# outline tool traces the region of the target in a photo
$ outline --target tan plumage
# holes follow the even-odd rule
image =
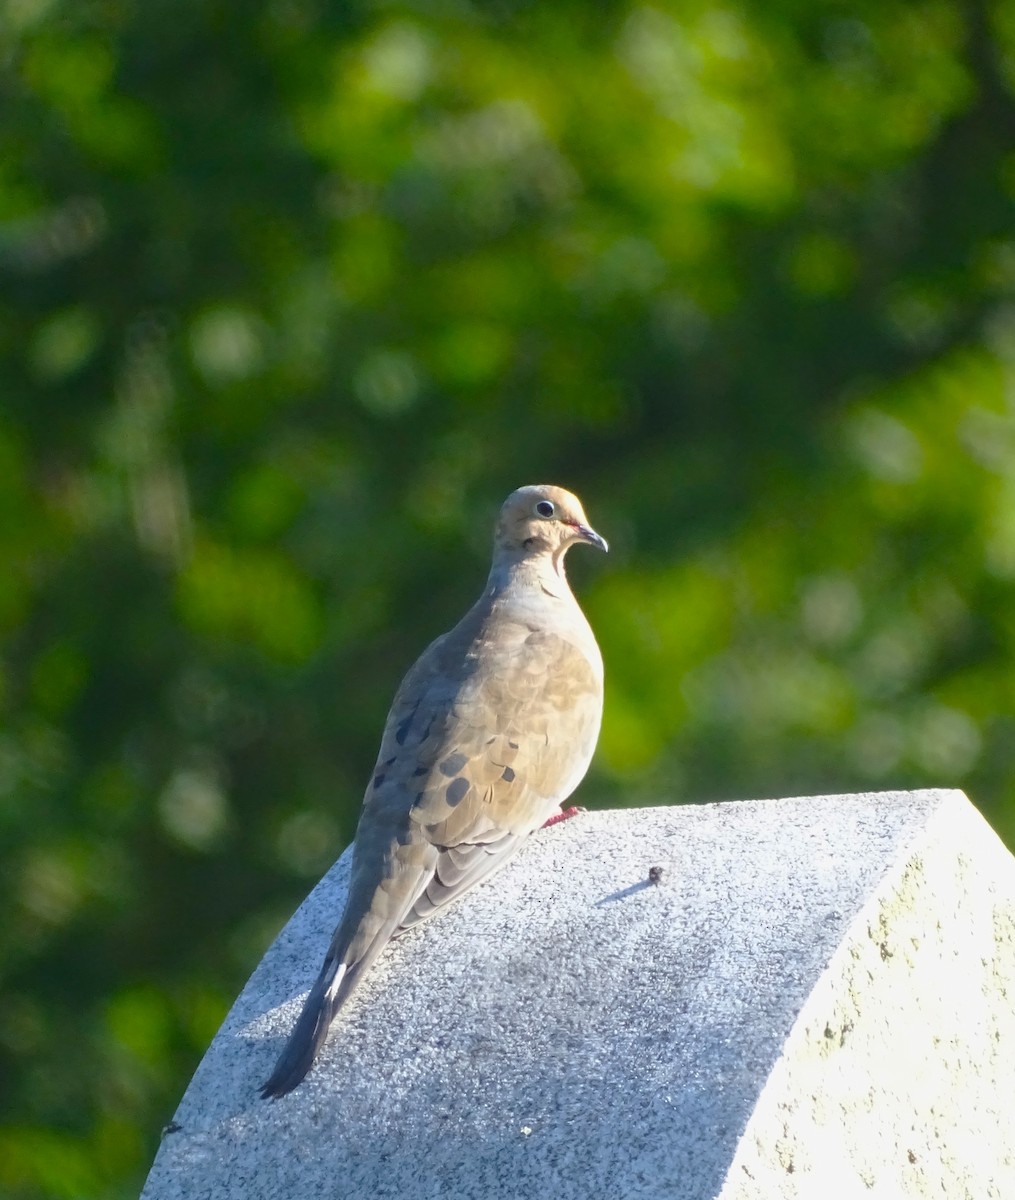
[[[602,661],[594,636],[567,583],[563,559],[571,545],[584,541],[605,550],[606,542],[590,528],[578,498],[561,488],[545,485],[517,489],[504,503],[496,526],[492,567],[483,595],[456,626],[429,646],[404,679],[394,698],[357,830],[348,900],[320,973],[262,1095],[281,1096],[294,1088],[309,1070],[335,1014],[389,939],[441,909],[505,863],[531,832],[540,827],[581,781],[591,760],[600,727],[603,689]]]

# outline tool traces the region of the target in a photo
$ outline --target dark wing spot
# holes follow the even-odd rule
[[[395,739],[398,744],[403,745],[405,741],[412,723],[414,713],[412,713],[399,724],[396,730]]]
[[[515,750],[519,750],[519,744],[513,741],[509,740],[508,745],[511,749]]]
[[[420,765],[414,770],[413,775],[416,777],[421,777],[427,775],[430,769],[429,765]]]
[[[376,790],[384,781],[386,777],[383,772],[378,772],[375,776],[373,780],[373,786]]]
[[[440,765],[440,770],[446,777],[453,778],[461,773],[468,760],[466,754],[459,752],[455,752],[447,757]]]
[[[505,767],[502,773],[502,779],[507,782],[512,782],[516,777],[516,772],[510,767]]]
[[[446,790],[446,799],[448,804],[452,807],[456,807],[464,799],[470,788],[469,781],[462,777],[459,777],[449,784]]]

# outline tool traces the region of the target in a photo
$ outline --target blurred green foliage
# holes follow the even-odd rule
[[[572,568],[607,660],[608,702],[600,752],[581,799],[619,805],[939,784],[964,786],[1010,845],[1015,832],[1015,17],[1004,0],[736,0],[640,3],[261,0],[7,0],[0,15],[0,831],[0,1195],[22,1197],[132,1197],[194,1064],[269,938],[349,838],[388,702],[403,669],[473,598],[485,573],[491,520],[502,495],[523,482],[556,481],[577,489],[615,553]]]

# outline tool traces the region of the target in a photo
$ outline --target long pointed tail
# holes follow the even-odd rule
[[[280,1097],[295,1089],[306,1075],[324,1043],[333,1018],[380,953],[433,876],[439,851],[426,841],[404,845],[387,838],[368,844],[365,851],[357,837],[350,897],[322,967],[272,1073],[261,1089],[262,1098]],[[386,862],[394,844],[398,870],[393,887],[389,879],[391,865]]]
[[[339,989],[347,970],[346,964],[327,961],[306,999],[304,1006],[272,1073],[261,1089],[261,1098],[280,1097],[292,1091],[305,1077],[325,1040],[331,1023],[340,1003]]]

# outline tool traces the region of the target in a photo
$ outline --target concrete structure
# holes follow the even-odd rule
[[[535,835],[514,863],[447,913],[393,943],[337,1021],[317,1067],[291,1096],[265,1103],[257,1095],[313,977],[342,904],[349,860],[337,863],[268,951],[196,1072],[152,1169],[142,1200],[270,1200],[352,1197],[626,1200],[635,1197],[741,1200],[767,1198],[1015,1197],[1015,862],[960,792],[925,791],[589,813]]]

